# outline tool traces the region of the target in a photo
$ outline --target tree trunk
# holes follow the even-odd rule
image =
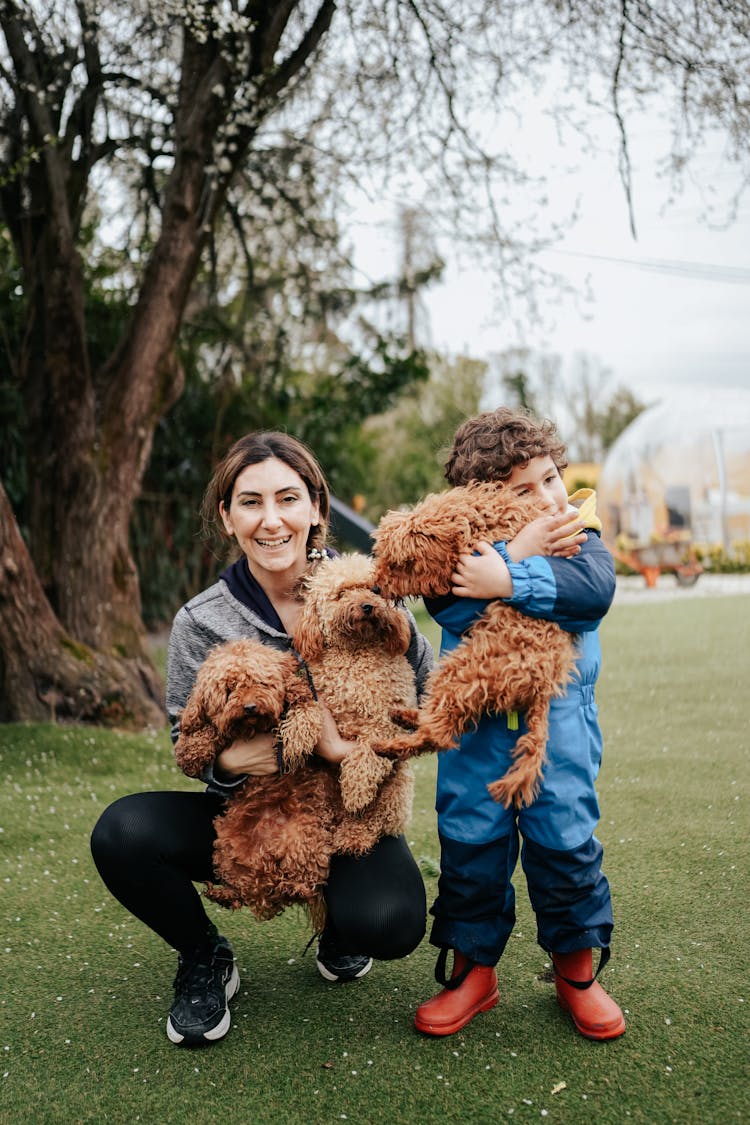
[[[99,653],[69,637],[51,609],[19,531],[5,491],[0,484],[0,672],[0,721],[72,721],[129,727],[162,726],[165,722],[162,688],[151,664],[137,660],[125,660]]]
[[[146,651],[138,578],[129,547],[130,518],[148,460],[155,426],[181,391],[181,373],[173,353],[188,294],[209,228],[262,117],[273,110],[283,88],[299,74],[328,28],[335,5],[323,0],[306,33],[284,61],[276,60],[279,43],[298,0],[278,4],[260,3],[252,24],[250,60],[254,107],[236,136],[230,170],[217,177],[214,145],[235,108],[227,55],[233,40],[193,33],[187,21],[183,29],[180,81],[174,124],[174,161],[160,199],[161,229],[143,277],[133,315],[119,345],[100,370],[92,370],[86,336],[84,272],[78,246],[88,176],[105,146],[95,143],[95,111],[106,85],[92,25],[86,27],[86,96],[64,136],[58,135],[63,105],[42,95],[38,72],[57,74],[60,62],[44,50],[44,39],[22,7],[0,4],[0,18],[16,74],[22,79],[23,96],[11,107],[7,134],[24,138],[14,174],[0,181],[0,201],[23,268],[29,311],[18,369],[27,407],[28,525],[30,558],[3,492],[0,568],[0,625],[3,629],[0,715],[7,718],[69,716],[81,719],[151,721],[159,693]]]
[[[226,107],[210,92],[226,68],[213,41],[199,44],[187,36],[182,71],[204,95],[193,94],[192,113],[180,115],[176,128],[176,159],[165,188],[161,230],[142,283],[132,317],[119,346],[100,371],[90,372],[85,340],[83,277],[77,252],[69,237],[72,221],[62,192],[48,210],[39,252],[45,255],[45,268],[36,271],[40,292],[32,312],[44,346],[37,358],[42,374],[29,370],[27,378],[56,391],[47,411],[30,412],[28,447],[29,466],[41,457],[43,468],[30,505],[30,546],[42,583],[61,622],[71,634],[92,647],[142,659],[146,657],[138,577],[129,546],[129,522],[150,453],[155,425],[182,390],[182,373],[174,357],[174,345],[204,241],[207,217],[202,206],[214,138]],[[52,179],[59,153],[50,152],[48,179]]]

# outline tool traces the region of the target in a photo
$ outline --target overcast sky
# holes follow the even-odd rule
[[[544,331],[524,329],[524,339],[508,321],[499,320],[493,312],[490,276],[457,268],[448,245],[440,248],[449,259],[444,281],[425,296],[432,346],[481,358],[518,344],[560,354],[566,366],[577,351],[587,353],[612,372],[612,385],[624,384],[647,403],[663,398],[686,383],[704,387],[715,384],[750,388],[750,199],[743,198],[734,224],[722,230],[716,223],[727,214],[728,202],[738,183],[737,175],[722,161],[720,142],[703,155],[681,195],[669,203],[670,187],[657,162],[666,142],[666,131],[657,114],[641,121],[632,136],[636,240],[631,234],[624,192],[617,173],[617,160],[610,134],[597,158],[576,158],[576,171],[550,173],[552,191],[580,201],[580,220],[562,242],[540,259],[547,268],[564,275],[583,293],[589,286],[593,299],[584,309],[571,301],[557,309],[550,299],[543,311],[553,325]],[[355,231],[356,258],[370,277],[396,270],[397,255],[387,231],[393,228],[396,203],[383,201],[378,208],[361,211]],[[538,134],[545,161],[549,155],[548,138]]]

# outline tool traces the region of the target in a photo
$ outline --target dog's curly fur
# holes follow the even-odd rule
[[[499,600],[492,601],[455,650],[443,656],[429,678],[416,732],[394,737],[379,749],[398,758],[454,747],[462,733],[477,723],[483,713],[523,711],[527,728],[513,749],[514,762],[504,776],[488,785],[492,797],[506,807],[530,805],[538,793],[545,758],[550,698],[562,695],[576,665],[572,638],[554,623],[526,616]],[[494,542],[512,539],[528,522],[544,513],[533,503],[517,496],[500,482],[473,483],[429,496],[408,512],[387,512],[375,532],[375,583],[386,598],[445,595],[451,591],[451,576],[461,553],[471,553],[480,539]]]
[[[259,731],[278,729],[285,772],[279,776],[248,778],[215,821],[214,871],[218,882],[207,884],[206,895],[230,909],[246,904],[258,919],[272,918],[290,904],[307,904],[317,929],[326,914],[322,895],[334,853],[363,854],[382,836],[402,833],[411,812],[413,782],[409,767],[375,755],[372,744],[417,721],[414,675],[405,655],[411,637],[405,613],[372,592],[372,560],[354,555],[322,562],[305,582],[305,604],[293,641],[308,670],[293,655],[252,640],[239,640],[215,648],[200,668],[190,697],[180,719],[180,735],[174,749],[179,766],[190,776],[199,777],[208,763],[237,738],[249,738]],[[332,713],[342,736],[358,743],[337,770],[313,754],[322,726],[322,716],[307,672]]]
[[[413,729],[417,722],[417,702],[413,670],[406,657],[412,635],[406,613],[373,589],[373,562],[368,556],[353,553],[322,561],[305,581],[304,608],[294,635],[294,646],[310,670],[317,694],[330,710],[342,737],[356,742],[356,747],[344,758],[339,772],[343,804],[350,816],[341,826],[338,842],[340,850],[360,852],[368,850],[379,836],[402,833],[410,816],[413,788],[411,771],[375,754],[373,747],[406,728]]]
[[[278,776],[249,778],[227,802],[225,811],[215,819],[214,872],[221,885],[208,883],[206,896],[230,908],[248,905],[258,919],[272,918],[292,903],[305,903],[314,911],[320,909],[321,891],[328,877],[339,788],[333,773],[311,755],[321,730],[321,714],[303,670],[292,653],[278,651],[255,640],[237,640],[214,649],[199,670],[194,688],[180,719],[180,734],[174,749],[179,766],[190,776],[200,776],[204,768],[231,742],[280,727],[284,766],[295,770]]]

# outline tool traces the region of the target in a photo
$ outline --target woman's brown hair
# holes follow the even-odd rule
[[[296,438],[279,431],[257,431],[246,435],[234,443],[216,467],[204,495],[201,508],[204,530],[208,536],[217,531],[223,540],[232,538],[227,534],[219,513],[219,503],[223,501],[225,510],[229,511],[235,483],[241,472],[250,465],[258,464],[272,458],[278,459],[294,470],[305,483],[312,501],[319,504],[320,523],[310,529],[307,545],[308,552],[314,549],[322,551],[325,543],[330,512],[330,496],[327,482],[319,463],[310,449]]]
[[[567,466],[566,448],[557,435],[556,425],[548,420],[538,421],[528,414],[504,406],[495,410],[483,413],[464,422],[455,433],[453,445],[445,466],[445,477],[452,486],[464,485],[473,480],[479,481],[506,480],[516,465],[527,465],[532,458],[549,455],[560,472]]]

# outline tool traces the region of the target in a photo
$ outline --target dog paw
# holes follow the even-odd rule
[[[229,887],[208,882],[205,884],[204,893],[206,898],[228,909],[240,909],[243,904],[242,899],[238,896],[236,892]]]
[[[396,725],[408,731],[413,732],[418,728],[419,720],[419,711],[415,708],[399,708],[391,711],[389,715],[390,720]]]
[[[395,736],[374,747],[375,751],[379,756],[396,760],[407,760],[412,757],[424,754],[437,752],[448,747],[451,743],[439,744],[435,742],[426,728],[418,728],[414,731]]]
[[[379,757],[393,762],[407,759],[413,756],[415,752],[411,744],[402,738],[395,737],[373,747],[374,753]]]
[[[343,759],[340,767],[339,782],[342,799],[345,809],[349,812],[360,812],[369,806],[374,800],[383,781],[392,773],[393,763],[378,755],[369,747],[358,746]]]

